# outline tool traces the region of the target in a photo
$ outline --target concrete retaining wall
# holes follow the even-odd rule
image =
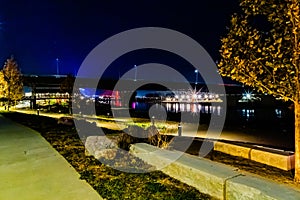
[[[280,150],[268,148],[255,145],[242,146],[234,144],[227,143],[221,142],[215,142],[214,146],[214,150],[222,152],[230,155],[242,157],[248,159],[265,164],[271,166],[284,170],[288,171],[289,170],[294,169],[295,161],[294,155],[290,152],[288,152]]]
[[[215,142],[214,145],[214,149],[215,151],[219,151],[230,155],[241,157],[249,159],[249,153],[251,148],[249,147],[237,146],[239,145],[232,144],[221,142]]]
[[[130,152],[136,156],[172,177],[173,177],[181,181],[198,189],[200,192],[208,194],[219,199],[288,199],[300,199],[300,191],[285,185],[280,185],[264,179],[255,177],[249,174],[241,173],[235,168],[231,167],[202,158],[185,154],[181,152],[164,150],[158,148],[144,143],[131,145]]]

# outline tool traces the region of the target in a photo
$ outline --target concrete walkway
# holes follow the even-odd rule
[[[88,184],[84,181],[79,179],[80,175],[76,171],[45,139],[36,132],[26,127],[13,122],[0,115],[0,200],[10,200],[14,199],[23,200],[48,200],[52,199],[59,200],[95,200],[102,199],[96,191]]]

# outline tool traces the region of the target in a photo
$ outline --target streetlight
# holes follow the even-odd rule
[[[197,86],[198,80],[198,70],[193,71],[195,72],[196,76],[195,86],[196,84]]]
[[[134,81],[137,81],[137,65],[134,65],[135,69],[135,77]]]
[[[57,75],[59,75],[59,60],[60,59],[56,58],[56,64],[57,70],[56,68],[57,72]]]

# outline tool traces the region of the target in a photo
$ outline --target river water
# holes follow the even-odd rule
[[[155,119],[159,120],[161,118],[167,118],[167,120],[178,121],[178,122],[183,119],[179,117],[183,115],[195,116],[199,117],[199,125],[208,125],[210,122],[211,115],[220,116],[226,115],[225,124],[221,136],[222,139],[233,140],[243,142],[265,145],[276,148],[280,148],[286,150],[294,150],[294,120],[293,111],[286,107],[280,106],[264,106],[266,107],[243,105],[227,108],[227,112],[225,114],[225,109],[220,105],[217,104],[213,106],[209,104],[191,103],[159,103],[159,104],[140,102],[132,102],[132,110],[131,115],[139,117],[147,117],[151,118],[151,115],[156,115]],[[188,134],[188,128],[186,128],[186,134]],[[203,136],[203,134],[201,135],[199,130],[199,137]]]

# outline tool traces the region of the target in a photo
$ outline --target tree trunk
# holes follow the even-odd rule
[[[295,101],[294,105],[295,121],[295,176],[294,178],[295,182],[300,182],[300,105],[299,101]]]
[[[10,84],[8,87],[8,105],[7,106],[9,112],[10,106]]]
[[[68,101],[68,106],[69,114],[73,115],[72,114],[72,98],[70,97]],[[69,94],[71,94],[70,92]]]

